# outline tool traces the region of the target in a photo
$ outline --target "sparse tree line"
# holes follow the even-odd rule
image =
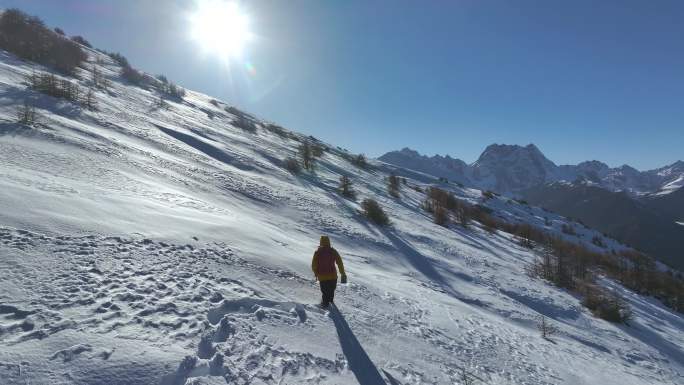
[[[119,53],[107,53],[114,61],[122,67],[120,74],[122,78],[133,84],[144,88],[149,87],[154,89],[160,93],[160,97],[171,97],[181,99],[185,96],[186,92],[185,89],[168,80],[168,78],[164,75],[158,75],[155,77],[148,75],[132,67],[127,59]]]
[[[92,87],[89,87],[85,90],[76,83],[64,78],[60,78],[53,74],[47,73],[32,72],[27,78],[28,88],[35,91],[54,97],[63,99],[79,104],[88,109],[93,110],[97,108],[97,100]],[[18,107],[18,123],[26,125],[33,125],[36,121],[37,114],[35,110],[35,106],[26,100],[23,106]]]
[[[543,278],[557,286],[565,288],[581,295],[583,305],[590,309],[595,315],[613,322],[627,322],[632,315],[628,305],[619,295],[595,283],[595,275],[604,275],[619,282],[624,286],[642,295],[650,295],[660,300],[667,306],[678,312],[684,311],[684,280],[671,271],[662,271],[657,269],[654,259],[637,251],[626,251],[606,253],[593,251],[584,245],[566,241],[558,237],[548,234],[537,228],[531,226],[523,237],[530,241],[530,245],[536,244],[542,246],[542,257],[528,269],[531,275]],[[520,227],[516,233],[520,237]]]
[[[71,40],[59,33],[47,28],[40,18],[28,15],[17,9],[7,9],[0,16],[0,47],[22,58],[51,67],[65,74],[73,74],[76,68],[87,59],[87,55],[79,45],[84,39],[78,36]]]
[[[76,35],[68,39],[61,28],[49,29],[40,18],[28,15],[17,9],[8,9],[0,14],[0,47],[24,59],[50,67],[66,75],[75,76],[77,67],[82,67],[88,56],[81,46],[93,47],[84,37]],[[28,80],[31,89],[56,97],[79,103],[89,109],[96,109],[97,102],[93,88],[107,91],[112,84],[94,64],[90,69],[91,77],[91,85],[86,89],[82,89],[78,84],[51,74],[41,73],[31,75]],[[186,90],[171,82],[164,75],[159,75],[156,79],[133,68],[125,57],[118,53],[109,53],[101,50],[122,67],[120,75],[130,82],[143,87],[152,87],[160,93],[160,99],[166,97],[183,98]],[[19,121],[23,124],[33,124],[36,119],[35,107],[26,102],[18,109]],[[167,107],[166,103],[162,100],[162,107]]]
[[[311,172],[315,170],[317,160],[329,149],[319,142],[316,138],[311,137],[301,142],[297,149],[296,156],[291,156],[284,159],[283,164],[284,168],[296,175],[306,170]],[[387,214],[377,201],[371,198],[366,198],[361,203],[362,213],[371,221],[381,226],[385,226],[390,224],[390,220]],[[337,192],[347,199],[356,200],[357,194],[353,187],[353,183],[350,177],[346,175],[341,175],[338,183]],[[340,155],[358,168],[366,169],[369,167],[364,154],[354,155],[343,152]],[[388,192],[394,196],[398,196],[399,187],[401,178],[393,175],[388,178]]]
[[[166,76],[162,75],[157,75],[157,79],[162,83],[158,85],[158,90],[164,94],[168,95],[173,97],[182,99],[186,93],[185,89],[179,86],[168,80]]]
[[[619,282],[626,287],[640,294],[653,296],[659,299],[667,306],[677,311],[684,311],[684,280],[680,274],[658,270],[652,257],[635,251],[624,251],[617,253],[596,252],[581,244],[566,241],[535,226],[525,223],[509,223],[493,216],[491,209],[455,198],[452,193],[436,187],[429,187],[426,191],[426,197],[422,207],[433,215],[434,223],[447,227],[453,221],[467,228],[471,220],[478,221],[489,232],[500,230],[515,236],[521,246],[529,248],[540,247],[543,256],[527,270],[533,276],[542,278],[557,286],[565,288],[582,296],[582,303],[596,315],[613,322],[627,322],[632,315],[627,303],[617,294],[595,283],[596,274],[602,274]],[[605,246],[603,240],[598,237],[594,237],[593,243]]]
[[[298,174],[304,169],[311,172],[315,170],[317,159],[323,156],[324,153],[327,149],[321,143],[316,140],[304,140],[298,147],[296,157],[289,157],[284,160],[284,164],[286,169],[294,174]]]

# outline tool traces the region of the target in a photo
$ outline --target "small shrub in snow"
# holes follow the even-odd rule
[[[541,316],[537,326],[540,331],[542,338],[546,339],[557,332],[557,329],[551,324],[550,323],[545,316]]]
[[[65,36],[65,32],[60,28],[59,27],[55,27],[54,30],[57,34],[61,36]]]
[[[362,202],[362,207],[364,215],[368,218],[375,223],[379,225],[384,226],[389,224],[389,219],[387,215],[378,202],[372,199],[368,198]]]
[[[95,96],[94,92],[92,88],[89,88],[84,97],[83,101],[83,105],[90,110],[94,110],[97,109],[97,100]]]
[[[298,154],[304,168],[310,171],[313,171],[315,167],[315,157],[313,151],[312,145],[308,141],[304,141],[298,148]]]
[[[124,66],[120,73],[123,78],[131,83],[139,86],[144,84],[145,78],[144,74],[130,66]]]
[[[592,243],[597,246],[603,248],[607,247],[603,240],[600,236],[594,236],[592,239]]]
[[[338,190],[341,195],[347,198],[354,199],[356,198],[356,193],[353,188],[351,179],[348,176],[344,175],[340,177],[340,180]]]
[[[108,57],[109,56],[118,64],[122,67],[130,67],[129,61],[128,61],[126,57],[119,53],[114,52],[112,53],[108,53]]]
[[[368,164],[366,158],[364,154],[360,154],[356,155],[351,158],[351,163],[360,168],[364,169],[368,168]]]
[[[290,172],[294,174],[299,174],[301,171],[301,167],[298,160],[292,157],[287,157],[283,162],[284,167]]]
[[[257,127],[255,123],[251,120],[243,116],[239,115],[232,121],[232,125],[241,129],[247,132],[254,133],[257,131]]]
[[[449,213],[447,209],[442,206],[437,205],[439,206],[434,207],[433,211],[433,215],[434,223],[444,227],[448,227],[449,223]]]
[[[472,215],[473,208],[465,202],[455,198],[453,194],[443,189],[432,186],[426,191],[427,197],[423,204],[423,208],[427,211],[433,213],[433,218],[437,224],[447,223],[444,220],[444,213],[448,216],[448,212],[453,212],[458,223],[466,228]],[[442,212],[442,209],[446,210],[446,213]]]
[[[499,224],[497,220],[493,217],[487,213],[483,212],[478,212],[476,220],[481,223],[486,231],[490,233],[495,233],[499,228]]]
[[[459,224],[465,228],[467,228],[470,223],[471,219],[471,211],[468,206],[462,205],[461,205],[454,210],[455,214],[455,216]]]
[[[515,234],[518,240],[518,243],[522,246],[530,249],[534,248],[533,239],[532,235],[533,229],[531,225],[525,223],[518,225]]]
[[[387,187],[388,192],[392,197],[399,198],[400,196],[400,178],[393,174],[392,174],[388,177],[387,184],[388,182]]]
[[[438,205],[443,207],[449,210],[454,210],[459,207],[459,202],[453,195],[453,194],[445,190],[433,186],[428,188],[427,192],[427,198],[425,204],[425,208],[430,212],[430,208]]]
[[[170,81],[163,75],[158,75],[157,78],[160,83],[158,86],[159,91],[167,95],[177,98],[182,99],[185,95],[185,89],[177,85]]]
[[[158,95],[158,96],[155,100],[154,106],[159,109],[165,109],[165,110],[170,108],[170,106],[166,101],[163,96],[164,95]]]
[[[36,114],[35,107],[31,104],[29,102],[25,101],[23,105],[24,106],[20,106],[17,112],[17,121],[18,123],[30,126],[36,123]]]
[[[285,137],[286,135],[286,131],[283,127],[273,124],[267,124],[265,127],[267,131],[268,131],[281,137]]]
[[[585,295],[582,302],[584,306],[591,310],[594,315],[610,322],[617,323],[627,323],[632,317],[632,313],[631,309],[625,300],[617,294],[609,292],[608,290],[597,285],[586,285],[585,289]]]
[[[495,197],[495,195],[492,191],[486,190],[481,192],[482,195],[485,200],[487,199],[491,199]]]
[[[323,156],[325,149],[321,144],[315,142],[311,145],[312,155],[317,158]]]
[[[97,66],[93,65],[91,68],[91,82],[92,86],[97,88],[106,90],[109,88],[110,84],[109,80],[101,73]]]
[[[235,107],[231,106],[227,106],[223,109],[227,112],[238,117],[250,118],[250,115],[242,111]]]
[[[92,48],[92,45],[84,38],[82,36],[76,35],[77,36],[72,36],[71,39],[73,41],[89,48]]]

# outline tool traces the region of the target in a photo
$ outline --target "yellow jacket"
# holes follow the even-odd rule
[[[337,280],[337,270],[335,267],[336,263],[341,275],[345,275],[344,266],[341,257],[337,251],[330,246],[330,239],[326,236],[322,236],[321,239],[320,246],[313,255],[311,268],[316,277],[319,281]]]

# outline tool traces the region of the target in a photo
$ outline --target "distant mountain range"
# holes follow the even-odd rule
[[[468,164],[461,160],[439,155],[428,157],[408,148],[383,154],[379,159],[389,164],[457,182],[464,185],[526,199],[531,203],[579,220],[594,228],[604,232],[625,243],[658,257],[663,261],[684,270],[684,162],[678,161],[670,165],[649,171],[639,171],[627,165],[614,168],[596,160],[583,162],[577,165],[557,165],[545,157],[533,143],[526,146],[493,144],[487,147],[474,164]]]
[[[678,161],[668,166],[648,171],[639,171],[627,165],[613,168],[597,160],[583,162],[577,165],[557,165],[551,161],[533,144],[525,146],[498,144],[489,145],[474,163],[468,164],[461,160],[439,155],[428,157],[408,148],[398,151],[389,152],[378,158],[387,163],[455,181],[466,185],[510,195],[519,196],[523,191],[543,184],[562,181],[573,183],[578,182],[589,183],[611,191],[624,191],[632,195],[657,194],[666,194],[677,190],[684,186],[684,162]]]

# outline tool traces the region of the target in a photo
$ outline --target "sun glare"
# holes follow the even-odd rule
[[[218,55],[225,59],[240,57],[246,44],[251,40],[251,34],[249,30],[249,20],[247,16],[240,8],[237,3],[218,0],[197,0],[197,10],[191,15],[191,37],[198,42],[202,49],[212,54]]]

